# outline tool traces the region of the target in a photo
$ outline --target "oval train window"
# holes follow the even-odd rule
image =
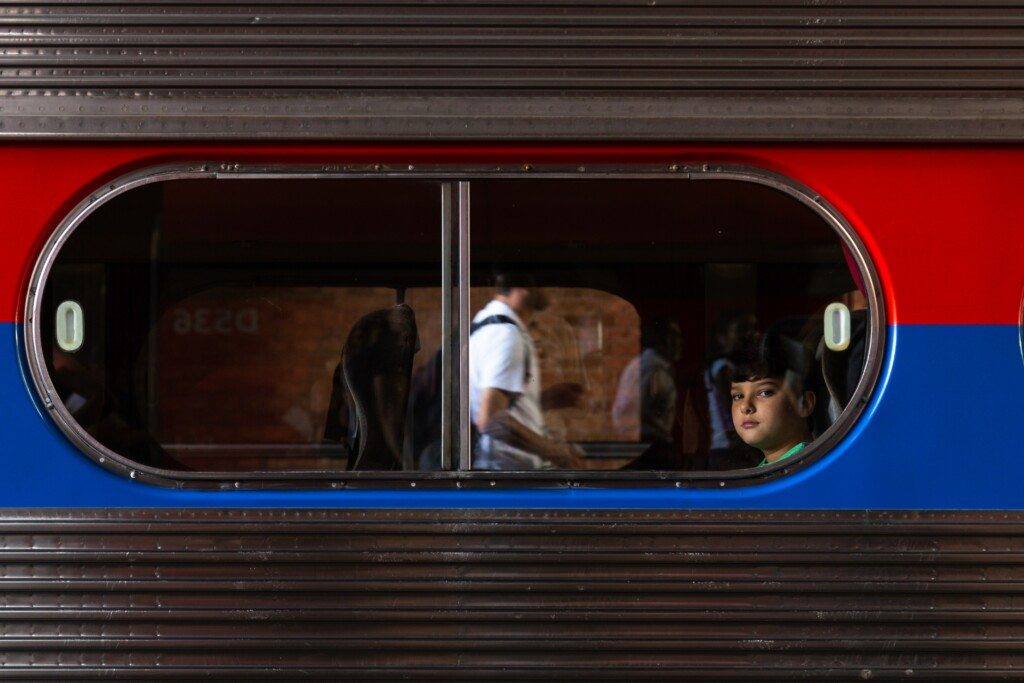
[[[856,238],[836,215],[788,184],[754,172],[708,173],[703,178],[546,176],[538,170],[525,180],[479,174],[460,183],[426,177],[250,177],[243,171],[231,178],[181,176],[133,187],[68,220],[40,261],[34,285],[43,294],[30,302],[29,355],[37,385],[54,406],[55,419],[81,448],[103,462],[173,480],[342,476],[351,471],[399,472],[572,470],[596,478],[641,478],[651,470],[740,479],[781,468],[834,443],[854,420],[877,375],[883,326],[876,279]],[[472,321],[459,357],[459,316]],[[469,404],[459,407],[457,389],[461,381]]]

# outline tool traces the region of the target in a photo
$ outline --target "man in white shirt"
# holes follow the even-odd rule
[[[547,434],[542,411],[542,396],[538,356],[526,327],[531,315],[547,307],[547,300],[542,288],[513,286],[507,277],[499,276],[493,300],[474,317],[469,346],[470,409],[473,422],[480,435],[474,454],[474,468],[502,470],[563,469],[580,469],[582,453],[577,446],[552,439]]]

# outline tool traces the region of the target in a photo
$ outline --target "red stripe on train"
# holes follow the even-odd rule
[[[746,164],[783,173],[819,192],[845,215],[865,241],[878,269],[886,293],[890,324],[1015,324],[1019,320],[1024,267],[1024,148],[905,146],[639,146],[478,146],[206,145],[42,144],[9,144],[0,148],[0,322],[20,321],[29,273],[50,232],[84,196],[124,173],[155,164],[177,161],[215,160],[316,163],[365,162],[461,163],[502,162],[717,162]]]

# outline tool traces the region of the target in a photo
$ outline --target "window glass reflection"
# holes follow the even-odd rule
[[[504,180],[473,183],[472,257],[474,329],[470,339],[470,389],[474,429],[474,466],[482,470],[613,469],[694,471],[747,469],[796,455],[833,423],[847,404],[862,373],[867,332],[863,288],[859,273],[837,234],[806,206],[772,188],[736,181],[586,180]],[[823,343],[822,312],[831,302],[845,302],[852,311],[854,342],[848,352],[831,352]],[[780,404],[746,399],[745,381],[774,382],[774,388],[751,390],[755,400],[768,393],[786,398],[785,408],[770,412]]]
[[[411,411],[414,381],[421,379],[440,348],[441,274],[440,184],[419,182],[194,180],[156,184],[119,196],[88,217],[60,252],[47,286],[43,332],[51,376],[65,407],[84,430],[108,449],[146,465],[178,470],[229,472],[288,470],[416,469],[418,442],[440,432],[440,410]],[[54,345],[53,315],[65,299],[81,303],[87,328],[83,346],[71,354]]]
[[[44,292],[41,331],[49,373],[66,410],[90,436],[108,449],[148,466],[198,472],[439,470],[444,460],[441,343],[441,184],[422,180],[179,180],[151,185],[116,197],[88,217],[59,253]],[[472,180],[469,384],[473,468],[487,470],[727,471],[761,467],[795,458],[827,431],[849,405],[864,369],[869,330],[864,281],[838,235],[813,210],[774,188],[731,180],[572,179]],[[824,310],[832,309],[827,340]]]

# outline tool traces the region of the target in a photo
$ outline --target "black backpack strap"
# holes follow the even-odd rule
[[[470,336],[483,327],[494,324],[510,324],[519,327],[517,323],[510,317],[502,314],[495,314],[476,322],[471,323]]]
[[[496,314],[472,323],[471,322],[470,336],[483,327],[495,324],[512,324],[521,334],[526,335],[527,333],[515,320],[508,316],[501,314]],[[529,349],[531,348],[527,344],[524,373],[524,381],[528,382],[530,378],[531,355]]]

